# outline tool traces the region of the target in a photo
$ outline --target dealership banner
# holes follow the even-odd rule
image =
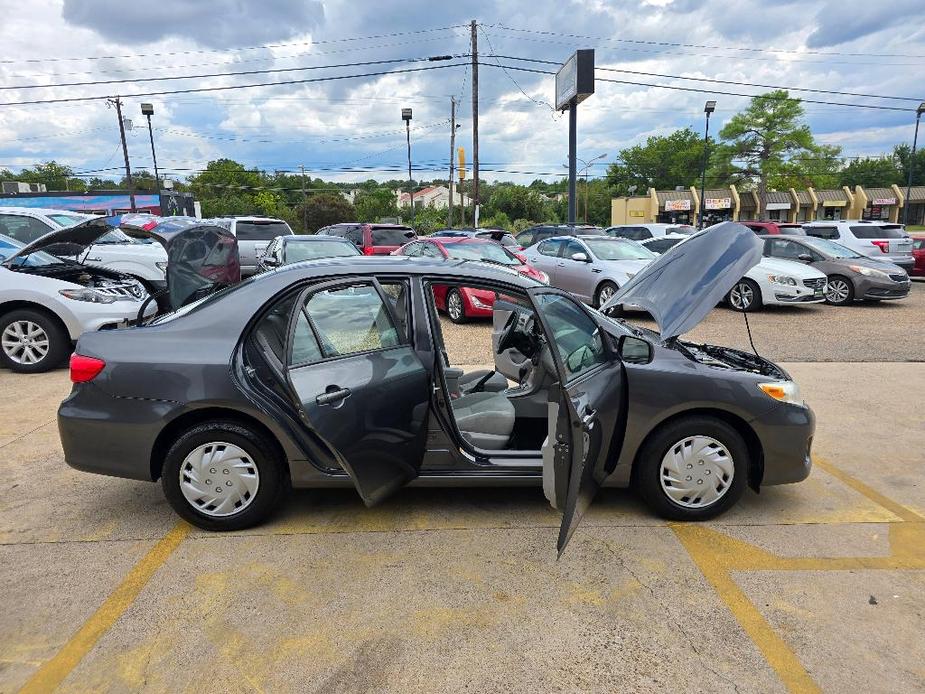
[[[664,211],[689,211],[691,208],[691,201],[688,199],[683,199],[679,200],[666,200],[664,206]]]
[[[731,198],[728,197],[724,198],[705,198],[705,209],[709,210],[726,209],[731,208],[732,204]]]

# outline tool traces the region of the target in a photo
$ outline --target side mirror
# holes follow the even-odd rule
[[[805,253],[797,256],[797,260],[801,262],[808,263],[814,262],[813,261],[813,257],[809,254],[805,254]]]
[[[631,336],[624,336],[620,339],[619,346],[619,352],[622,359],[625,363],[640,364],[647,364],[651,362],[653,355],[652,347],[650,343],[643,339]]]
[[[279,264],[278,260],[274,256],[268,255],[262,258],[262,262],[269,267],[277,267]]]
[[[590,262],[588,255],[582,252],[572,253],[571,258],[572,260],[580,262]]]

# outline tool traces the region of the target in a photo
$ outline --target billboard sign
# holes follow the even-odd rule
[[[594,93],[594,49],[582,49],[576,51],[560,68],[556,74],[555,81],[555,105],[557,110],[566,110],[571,106],[572,102],[579,103]]]

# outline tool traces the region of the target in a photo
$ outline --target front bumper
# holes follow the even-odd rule
[[[856,297],[864,299],[897,299],[906,297],[909,293],[911,288],[911,282],[907,280],[904,282],[897,282],[892,280],[862,276],[860,279],[855,280],[855,293]]]
[[[127,301],[118,301],[111,304],[98,304],[68,300],[66,305],[74,319],[74,324],[68,326],[71,339],[75,340],[84,332],[93,332],[104,329],[111,329],[131,325],[137,320],[141,302]],[[157,312],[157,306],[152,301],[145,310],[145,318],[152,316]]]
[[[825,300],[824,290],[821,294],[814,289],[803,286],[781,285],[773,285],[773,303],[785,304],[806,303],[818,303]]]
[[[781,404],[751,422],[752,427],[759,439],[763,453],[763,470],[762,485],[775,485],[799,482],[807,478],[811,469],[811,447],[815,430],[815,415],[808,406],[804,407],[788,404]]]

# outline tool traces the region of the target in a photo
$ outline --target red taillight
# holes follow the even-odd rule
[[[369,246],[363,248],[363,255],[370,256],[375,255],[373,247]]]
[[[889,253],[889,241],[885,240],[873,240],[872,244],[880,248],[881,252],[885,253]]]
[[[106,364],[103,360],[74,353],[70,358],[70,377],[72,382],[76,383],[87,382],[92,380],[105,368]]]

